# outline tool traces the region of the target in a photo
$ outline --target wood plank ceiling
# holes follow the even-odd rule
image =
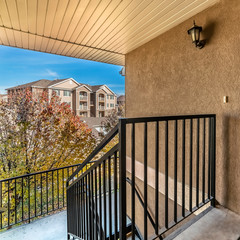
[[[133,50],[180,23],[209,7],[217,2],[217,0],[0,0],[0,44],[10,46],[50,53],[72,57],[102,62],[119,65],[124,65],[125,54]]]

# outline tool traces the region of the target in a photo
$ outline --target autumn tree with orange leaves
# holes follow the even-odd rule
[[[44,91],[40,96],[35,97],[30,90],[26,90],[16,92],[10,95],[7,102],[0,102],[0,166],[2,170],[0,172],[0,179],[17,176],[24,174],[56,168],[61,166],[65,166],[80,163],[88,156],[95,146],[95,140],[90,129],[88,129],[87,125],[81,121],[80,117],[75,115],[67,103],[61,103],[60,98],[54,94],[49,100],[48,93]]]

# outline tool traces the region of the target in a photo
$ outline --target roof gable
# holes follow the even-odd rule
[[[79,84],[79,83],[72,78],[68,78],[66,79],[61,79],[52,81],[48,86],[50,88],[59,88],[57,87],[66,88],[75,88],[80,85]]]
[[[83,84],[77,87],[76,88],[76,89],[83,88],[87,89],[88,91],[92,92],[92,91],[87,85]]]
[[[96,85],[99,86],[98,90],[95,91],[97,92],[101,90],[105,91],[107,94],[109,90],[113,95],[117,96],[116,95],[107,85]]]

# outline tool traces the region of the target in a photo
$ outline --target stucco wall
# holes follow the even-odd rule
[[[217,114],[217,169],[216,184],[217,200],[223,205],[240,214],[240,93],[240,38],[239,34],[240,30],[240,25],[238,24],[240,9],[240,0],[221,0],[219,3],[183,23],[146,44],[126,55],[126,117],[132,117],[211,113]],[[195,19],[197,24],[203,27],[202,39],[206,39],[208,44],[201,50],[195,48],[187,34],[187,30],[192,27],[192,19]],[[229,103],[223,104],[223,98],[225,95],[229,96]]]

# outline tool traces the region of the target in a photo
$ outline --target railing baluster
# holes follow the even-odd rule
[[[52,170],[52,210],[53,212],[55,208],[54,205],[54,174]]]
[[[148,139],[147,141],[148,136],[147,127],[147,123],[145,123],[144,126],[144,239],[146,240],[148,236],[148,231],[147,224],[148,226],[147,217],[148,197],[147,192],[148,194],[148,189],[147,182],[148,178],[147,174],[148,162],[148,155],[147,151],[148,145]]]
[[[100,221],[99,226],[100,230],[99,228],[100,234],[100,240],[102,240],[102,236],[103,237],[101,233],[102,225],[102,195],[101,186],[102,188],[101,183],[101,178],[102,180],[101,171],[101,163],[99,166],[99,207]]]
[[[30,178],[28,175],[28,221],[30,224]]]
[[[156,130],[155,128],[156,133],[156,137],[155,154],[155,234],[158,235],[159,221],[159,123],[157,120],[156,125]]]
[[[205,203],[205,136],[206,126],[205,124],[206,122],[204,117],[203,122],[203,142],[202,157],[202,202]]]
[[[15,191],[14,198],[15,196],[14,201],[14,203],[15,207],[14,205],[15,219],[15,224],[17,224],[17,203],[16,199],[17,195],[17,179],[15,179],[15,187],[14,185],[15,189]]]
[[[103,195],[104,211],[104,229],[105,239],[107,235],[107,216],[106,201],[106,161],[103,161]]]
[[[111,240],[112,238],[112,203],[111,199],[112,195],[111,190],[111,156],[109,156],[108,161],[108,188],[109,204],[109,239]]]
[[[168,228],[168,121],[166,121],[165,126],[165,227]]]
[[[0,207],[2,207],[3,192],[2,187],[2,182],[0,182]],[[3,221],[2,212],[0,215],[0,221],[1,219],[0,224],[2,230],[3,227],[3,223],[2,219]]]
[[[131,138],[132,152],[132,163],[131,161],[132,169],[132,185],[131,192],[132,206],[132,210],[131,214],[132,218],[132,239],[135,240],[135,125],[133,122],[132,127],[132,134]]]
[[[212,150],[211,159],[211,193],[212,199],[211,204],[214,208],[215,206],[215,185],[216,177],[215,179],[216,171],[216,118],[215,116],[211,118],[211,122],[212,122],[211,126],[212,130],[211,132],[212,136],[211,137],[212,141],[211,146]]]
[[[34,175],[34,206],[35,218],[37,215],[37,209],[36,196],[36,175]]]
[[[88,194],[88,175],[86,175],[85,179],[86,199],[86,231],[87,229],[86,234],[86,239],[89,239],[90,232],[89,231],[89,203],[88,199],[89,201]]]
[[[210,187],[211,185],[210,186],[211,177],[210,179],[211,175],[210,177],[211,165],[211,118],[209,118],[208,131],[209,129],[208,138],[208,199],[210,199],[210,191],[211,191]]]
[[[189,167],[189,211],[192,212],[192,142],[193,134],[192,136],[193,132],[193,122],[191,118],[190,121],[190,150],[189,155],[190,153],[189,162],[190,160]]]
[[[95,169],[95,217],[94,215],[95,219],[95,240],[99,239],[98,238],[98,230],[97,232],[98,226],[98,212],[97,197],[97,166]],[[100,230],[99,228],[99,232],[100,234]]]
[[[79,182],[79,237],[83,238],[82,237],[82,220],[83,222],[82,217],[83,216],[82,209],[82,188],[81,179]]]
[[[86,208],[85,205],[86,207],[85,197],[85,193],[84,195],[85,190],[84,181],[85,178],[83,178],[82,181],[82,190],[83,206],[83,239],[85,239],[86,235]]]
[[[63,201],[62,199],[63,203],[62,206],[64,207],[65,206],[64,199],[64,184],[65,186],[64,181],[64,169],[62,169],[62,197]]]
[[[22,222],[24,219],[24,202],[23,204],[24,200],[23,185],[23,178],[21,178],[21,188],[22,192],[21,190],[22,198]]]
[[[176,119],[175,122],[175,126],[174,137],[175,141],[174,146],[174,218],[175,224],[177,221],[177,176],[178,172],[177,171],[178,163],[177,159],[178,161],[178,138],[177,140],[178,136],[178,123]]]
[[[47,214],[49,210],[48,207],[48,171],[46,174],[46,200]]]
[[[197,149],[196,155],[197,159],[196,160],[196,206],[199,207],[199,136],[200,138],[199,134],[200,130],[199,117],[197,120],[197,141],[196,145],[197,147],[196,151]]]
[[[2,207],[2,201],[3,195],[2,186],[2,182],[0,182],[0,207]],[[1,219],[0,224],[2,230],[3,227],[3,221],[2,212],[0,215],[0,221]]]
[[[90,172],[91,182],[91,222],[92,230],[91,228],[92,236],[92,240],[94,240],[95,235],[94,226],[94,193],[93,178],[93,171]]]
[[[40,175],[40,181],[41,195],[41,216],[43,213],[43,200],[42,187],[42,172]]]
[[[118,192],[117,191],[117,152],[115,152],[114,155],[114,240],[117,240],[118,239],[117,235],[118,229],[118,211],[117,196]]]
[[[119,218],[119,227],[120,231],[119,238],[122,240],[126,240],[126,233],[127,235],[126,228],[126,211],[127,207],[126,196],[126,124],[125,119],[120,119],[119,128],[119,143],[120,145],[119,150],[120,148],[119,155],[120,153],[119,162],[119,210],[120,215]]]
[[[59,172],[57,169],[57,200],[58,210],[59,208]]]
[[[81,234],[81,185],[79,180],[78,182],[78,236],[82,235]]]
[[[10,182],[8,179],[8,185],[7,183],[8,187],[8,200],[7,207],[8,217],[7,222],[8,220],[8,226],[10,226]]]
[[[182,123],[182,216],[185,217],[185,118]]]

